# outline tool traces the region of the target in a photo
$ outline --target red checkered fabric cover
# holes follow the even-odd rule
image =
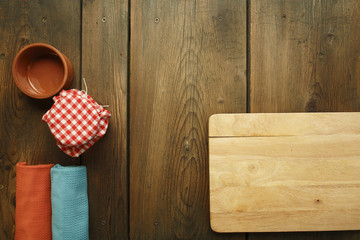
[[[53,104],[52,108],[45,113],[42,119],[47,123],[53,136],[54,136],[57,141],[57,146],[67,154],[73,157],[77,157],[87,150],[89,148],[105,134],[108,126],[108,122],[111,115],[109,111],[104,109],[99,105],[88,95],[84,92],[74,89],[69,90],[64,90],[60,92],[59,96],[55,96],[53,99],[55,103]]]

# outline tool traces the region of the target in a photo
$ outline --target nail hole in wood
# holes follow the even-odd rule
[[[185,152],[189,152],[190,149],[188,145],[187,144],[184,148]]]
[[[107,17],[104,17],[100,20],[104,23],[105,23],[107,19],[105,18]]]
[[[159,23],[160,21],[159,17],[157,17],[154,19],[155,23]]]
[[[328,40],[331,41],[335,39],[335,35],[331,33],[328,33],[327,36]]]

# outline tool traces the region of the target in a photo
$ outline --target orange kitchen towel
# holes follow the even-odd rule
[[[16,199],[15,222],[15,240],[52,240],[51,221],[51,189],[50,170],[54,164],[34,165],[31,166],[24,162],[21,162],[16,165]]]

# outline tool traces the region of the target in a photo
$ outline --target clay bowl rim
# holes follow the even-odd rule
[[[63,88],[67,81],[68,73],[68,68],[66,60],[62,53],[59,50],[52,46],[48,44],[42,43],[33,43],[26,46],[19,51],[16,55],[13,62],[12,69],[13,78],[18,88],[25,94],[30,97],[38,99],[45,99],[53,96],[59,92]],[[49,49],[56,53],[57,55],[60,59],[62,63],[64,70],[64,76],[61,83],[57,89],[57,91],[40,94],[41,93],[34,93],[30,92],[23,88],[23,87],[18,79],[17,80],[15,68],[18,64],[20,58],[24,53],[25,52],[34,47],[44,47]]]

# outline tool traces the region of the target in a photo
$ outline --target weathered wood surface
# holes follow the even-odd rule
[[[356,0],[343,1],[331,0],[289,0],[261,1],[251,0],[250,5],[250,90],[249,94],[250,112],[257,112],[346,111],[360,111],[360,44],[360,24],[359,20],[360,2]]]
[[[109,132],[84,155],[82,161],[89,168],[89,186],[91,235],[102,239],[121,238],[173,238],[177,239],[202,238],[239,238],[239,235],[216,235],[210,231],[208,197],[207,118],[213,113],[246,111],[247,98],[250,112],[347,111],[359,111],[360,38],[359,1],[309,0],[172,1],[151,1],[147,0],[119,1],[84,0],[80,1],[14,1],[0,1],[0,118],[0,239],[11,239],[14,229],[15,163],[26,158],[31,163],[51,162],[65,164],[79,164],[79,160],[66,157],[57,147],[45,123],[40,123],[41,116],[52,104],[51,100],[40,101],[28,98],[19,92],[12,80],[11,71],[12,60],[19,49],[32,42],[44,42],[52,44],[69,57],[74,66],[75,80],[72,87],[80,87],[80,74],[87,79],[90,95],[103,104],[109,104],[112,115]],[[250,234],[248,239],[359,239],[359,232],[327,233]],[[126,72],[127,61],[131,61],[131,73]],[[126,52],[130,38],[131,56]],[[128,25],[129,7],[131,11],[131,25]],[[130,172],[128,168],[127,161],[131,161]]]
[[[59,163],[65,165],[78,164],[79,160],[68,157],[56,146],[55,141],[48,128],[47,124],[41,121],[42,116],[52,105],[52,100],[38,100],[32,99],[21,93],[16,86],[12,78],[12,62],[17,52],[22,48],[31,43],[40,42],[51,44],[68,57],[74,68],[74,74],[73,87],[78,87],[80,63],[80,2],[71,0],[59,1],[12,1],[0,1],[0,120],[0,239],[13,239],[15,227],[14,223],[15,209],[15,185],[16,179],[15,166],[17,162],[26,161],[30,164],[51,163]]]
[[[232,237],[236,239],[244,239],[246,235],[236,234],[232,236],[214,234],[210,228],[209,213],[207,123],[211,114],[221,112],[246,112],[246,1],[221,1],[217,0],[197,1],[146,1],[134,0],[131,4],[130,127],[130,239],[228,239]]]
[[[108,0],[83,0],[82,27],[82,77],[86,79],[89,94],[97,101],[102,104],[107,104],[112,115],[106,135],[86,152],[82,155],[82,164],[87,165],[88,175],[88,186],[90,217],[90,239],[128,239],[128,201],[127,132],[128,56],[128,1]],[[86,89],[83,83],[82,88]]]
[[[360,47],[358,43],[360,39],[360,27],[359,18],[360,2],[353,0],[349,1],[323,0],[312,1],[308,0],[288,0],[262,1],[250,0],[249,5],[250,49],[249,47],[250,61],[249,108],[251,112],[293,112],[316,111],[360,111],[360,105],[360,63],[359,58]],[[331,232],[275,233],[249,234],[250,240],[263,239],[358,239],[360,234],[357,230],[347,232]]]
[[[209,121],[209,157],[210,179],[210,216],[212,229],[218,232],[264,232],[346,230],[355,230],[360,229],[360,204],[358,200],[360,196],[360,113],[270,113],[236,114],[217,114],[212,116]]]

